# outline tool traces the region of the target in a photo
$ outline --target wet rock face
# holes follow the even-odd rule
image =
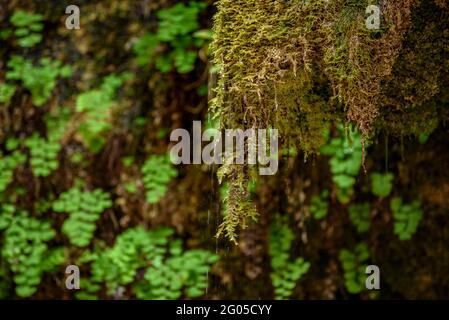
[[[12,28],[9,18],[17,10],[42,14],[44,29],[42,41],[30,48],[21,47],[14,35],[0,41],[0,84],[13,81],[15,90],[9,103],[0,104],[0,215],[7,218],[10,206],[28,213],[17,215],[32,224],[47,222],[56,234],[46,244],[49,249],[64,249],[65,258],[55,270],[38,270],[41,280],[31,298],[75,298],[64,286],[60,272],[66,264],[78,262],[87,251],[111,252],[121,234],[140,226],[152,231],[160,226],[170,227],[175,233],[171,241],[182,240],[183,250],[199,249],[218,254],[220,258],[208,271],[207,298],[248,299],[273,298],[276,289],[272,280],[274,255],[269,249],[271,227],[280,215],[291,236],[286,261],[292,262],[301,257],[310,264],[309,270],[295,282],[290,297],[306,299],[371,298],[445,298],[449,293],[447,212],[449,208],[447,129],[449,94],[449,6],[442,0],[421,0],[381,1],[381,30],[366,30],[366,6],[358,1],[288,1],[230,0],[210,1],[197,20],[199,30],[215,29],[210,57],[205,46],[191,44],[184,49],[197,53],[192,72],[179,72],[175,65],[166,73],[150,59],[144,65],[138,64],[134,44],[146,33],[156,34],[159,27],[158,11],[172,7],[180,1],[77,1],[81,11],[81,29],[67,30],[63,8],[50,1],[0,1],[0,30]],[[213,167],[201,164],[176,166],[177,176],[163,181],[166,191],[155,204],[147,202],[142,167],[149,156],[165,154],[170,146],[169,133],[178,128],[190,130],[193,120],[209,121],[209,113],[215,114],[224,129],[277,128],[280,133],[279,171],[275,175],[262,177],[250,166]],[[69,214],[52,210],[52,204],[60,195],[76,185],[85,193],[99,188],[110,196],[111,205],[96,216],[92,241],[86,247],[75,247],[61,230]],[[73,73],[68,77],[58,76],[47,100],[39,106],[33,104],[33,93],[23,80],[7,80],[8,62],[17,54],[41,69],[40,58],[47,57],[71,67]],[[350,154],[352,145],[344,139],[344,123],[352,122],[366,140],[364,169],[358,162],[349,203],[341,203],[331,161],[349,163],[345,157],[320,155],[322,148],[336,141]],[[349,295],[345,287],[345,276],[339,257],[342,249],[352,250],[359,242],[367,243],[369,262],[381,268],[381,291]],[[401,242],[394,232],[395,221],[390,204],[392,197],[401,197],[404,204],[420,200],[423,217],[411,240]],[[15,298],[14,270],[3,252],[6,242],[4,229],[0,233],[0,297]],[[108,293],[104,283],[96,294],[101,298],[135,298],[134,285],[144,279],[147,263],[137,270],[132,281]],[[94,144],[101,138],[98,149],[91,150],[79,129],[88,114],[95,119],[101,109],[105,125],[89,141]],[[375,197],[371,190],[371,174],[387,172],[394,174],[392,192],[383,198]],[[348,215],[352,204],[368,204],[370,228],[360,235]],[[58,151],[46,153],[42,159],[51,167],[48,174],[37,176],[39,147],[32,151],[26,143],[34,134],[45,148]],[[77,98],[87,92],[105,102],[106,107],[76,113]],[[320,220],[312,215],[312,198],[323,196],[327,210]],[[102,83],[111,73],[124,79],[110,96]],[[172,43],[164,42],[155,49],[155,55],[173,58]],[[90,279],[93,262],[80,262],[81,275]],[[54,126],[62,128],[56,149],[52,139]],[[66,119],[61,107],[66,107],[71,113]],[[215,238],[221,224],[223,237]],[[133,240],[124,247],[130,249],[137,241]],[[212,59],[215,72],[209,77]],[[238,246],[228,240],[234,236]]]

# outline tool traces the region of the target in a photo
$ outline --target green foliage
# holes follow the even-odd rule
[[[72,116],[72,112],[69,108],[63,107],[64,108],[59,108],[54,112],[46,115],[44,118],[46,124],[48,141],[58,141],[62,139],[66,131],[67,124],[70,120]]]
[[[353,187],[356,181],[356,177],[358,174],[361,166],[362,154],[362,147],[360,137],[360,135],[356,129],[349,126],[346,131],[348,136],[345,138],[345,129],[339,124],[339,136],[330,139],[330,142],[321,148],[321,153],[331,157],[330,164],[332,175],[332,180],[335,184],[337,188],[337,197],[342,204],[348,204],[354,192]]]
[[[58,142],[49,140],[39,137],[37,133],[35,133],[26,140],[25,144],[30,150],[30,154],[31,158],[30,161],[34,175],[38,177],[45,177],[49,175],[53,171],[57,169],[59,165],[58,159],[57,159],[61,146]]]
[[[20,165],[24,163],[26,158],[20,151],[17,150],[12,153],[4,157],[0,151],[0,194],[5,191],[8,185],[12,182],[14,174],[14,170]]]
[[[83,120],[78,129],[84,141],[91,151],[95,153],[100,151],[106,140],[102,135],[111,129],[112,125],[111,121],[115,95],[116,95],[116,90],[121,86],[123,82],[129,78],[129,74],[126,73],[121,75],[110,75],[105,77],[100,87],[96,89],[88,91],[78,95],[76,102],[76,112],[84,114]]]
[[[52,60],[48,58],[41,58],[39,61],[39,66],[34,66],[31,61],[25,60],[23,57],[14,55],[8,62],[7,65],[9,69],[6,74],[6,79],[22,81],[23,85],[31,92],[33,103],[37,106],[42,106],[47,101],[56,85],[56,81],[58,77],[66,78],[70,76],[72,72],[70,66],[62,66],[62,63],[58,60]]]
[[[121,158],[122,162],[125,167],[129,167],[134,163],[135,159],[133,156],[126,156]]]
[[[198,49],[205,45],[211,38],[211,33],[207,30],[198,30],[199,26],[197,19],[199,14],[207,5],[203,2],[199,2],[191,1],[186,5],[182,3],[178,3],[172,7],[158,11],[157,15],[159,20],[158,29],[156,34],[148,33],[141,37],[135,44],[133,49],[136,54],[139,65],[145,65],[154,61],[156,68],[162,72],[169,72],[174,68],[180,73],[187,73],[192,71],[198,54]],[[170,51],[158,55],[158,49],[162,46],[170,47]]]
[[[148,64],[151,57],[155,54],[157,49],[159,45],[159,41],[156,35],[151,33],[147,33],[138,40],[134,45],[133,50],[137,57],[138,64],[142,66]]]
[[[41,267],[44,272],[53,272],[57,271],[58,267],[62,265],[66,260],[66,256],[65,249],[64,247],[55,247],[51,249],[50,248],[46,255],[44,260],[40,262]]]
[[[146,160],[141,169],[143,183],[146,189],[146,197],[148,202],[152,204],[157,203],[165,194],[167,190],[167,186],[172,179],[177,176],[177,171],[171,163],[168,155],[152,155]]]
[[[200,250],[190,250],[184,251],[180,240],[173,239],[173,230],[168,228],[147,231],[140,227],[136,227],[127,230],[118,236],[113,247],[105,249],[99,247],[84,262],[92,262],[91,277],[84,282],[87,287],[87,292],[77,298],[89,297],[96,298],[95,294],[100,288],[105,283],[108,295],[115,295],[127,285],[132,284],[133,291],[138,299],[177,299],[184,295],[190,298],[202,296],[207,285],[207,275],[210,265],[217,261],[217,256],[206,251]]]
[[[393,173],[389,173],[383,174],[375,172],[371,176],[371,187],[373,194],[379,197],[386,197],[390,194],[392,190],[394,177]]]
[[[199,96],[203,97],[207,96],[208,92],[209,92],[209,88],[208,85],[200,85],[202,86],[198,87],[197,92]]]
[[[70,156],[70,160],[72,163],[79,164],[83,164],[83,159],[84,161],[83,154],[80,152],[75,152]]]
[[[50,223],[38,220],[29,216],[26,212],[22,211],[17,212],[14,205],[0,205],[0,230],[3,230],[3,245],[1,253],[3,258],[7,261],[10,269],[14,274],[14,281],[16,285],[16,294],[21,297],[28,297],[35,293],[40,282],[43,273],[52,269],[63,261],[64,257],[61,257],[61,251],[54,251],[49,249],[46,243],[55,236],[55,232],[51,227]]]
[[[61,194],[59,198],[53,203],[53,210],[57,212],[69,213],[69,218],[65,220],[61,231],[68,236],[71,243],[74,245],[82,247],[89,244],[96,228],[95,222],[100,218],[100,214],[106,209],[112,207],[112,202],[109,195],[100,189],[96,189],[89,192],[82,192],[78,187],[74,187],[69,190]]]
[[[8,138],[5,143],[5,147],[7,151],[13,151],[19,148],[21,143],[20,140],[21,139],[12,138]]]
[[[365,287],[366,276],[365,272],[367,267],[366,262],[369,258],[369,254],[367,246],[363,243],[359,243],[352,252],[346,249],[342,249],[339,256],[343,269],[344,273],[345,285],[349,293],[353,294],[357,294],[363,291]]]
[[[69,109],[65,108],[60,108],[53,114],[46,115],[45,120],[47,127],[47,138],[40,137],[37,133],[33,133],[25,142],[25,146],[29,148],[30,152],[30,162],[34,175],[38,177],[46,177],[59,167],[58,155],[61,149],[61,145],[59,141],[62,137],[65,131],[67,122],[69,121],[71,115]]]
[[[124,184],[124,188],[128,193],[135,194],[137,192],[138,188],[135,182],[128,182]]]
[[[289,228],[285,220],[278,217],[278,219],[271,225],[269,239],[269,253],[271,260],[272,273],[271,274],[272,283],[275,289],[275,295],[276,299],[288,299],[291,295],[298,281],[310,268],[310,263],[299,257],[294,260],[290,260],[290,251],[292,242],[294,239],[293,231]]]
[[[240,228],[245,229],[248,225],[248,221],[257,221],[259,215],[251,198],[252,180],[246,172],[245,174],[243,167],[238,165],[224,165],[218,170],[217,174],[218,180],[221,185],[220,189],[221,207],[223,216],[223,222],[219,225],[216,236],[218,238],[224,233],[228,239],[237,244],[237,229]],[[234,179],[230,179],[229,183],[223,179],[231,176],[236,178]]]
[[[46,212],[50,210],[52,207],[53,194],[52,196],[51,194],[51,199],[42,197],[36,201],[34,207],[36,211],[37,214],[41,215]]]
[[[370,226],[370,204],[368,203],[361,203],[357,204],[354,204],[350,206],[348,210],[349,212],[349,216],[351,221],[356,228],[358,233],[363,233],[369,230]]]
[[[400,240],[410,240],[416,231],[419,224],[422,218],[421,206],[420,201],[416,200],[408,204],[404,204],[400,197],[395,197],[390,201],[390,206],[393,212],[394,224],[394,233],[398,236]]]
[[[11,224],[14,219],[14,216],[16,209],[13,204],[1,204],[0,207],[0,229],[3,230],[8,228]]]
[[[16,89],[16,86],[11,84],[5,83],[1,84],[0,85],[0,103],[9,104],[11,98],[14,94]]]
[[[249,194],[252,195],[254,194],[257,188],[257,180],[255,179],[248,181],[248,184],[247,189]]]
[[[327,216],[328,212],[328,201],[329,191],[327,190],[323,190],[321,194],[312,196],[311,203],[309,208],[310,212],[314,218],[318,220],[322,219]]]
[[[426,133],[420,133],[418,137],[418,140],[420,144],[424,144],[428,141],[430,134]]]
[[[0,31],[0,38],[1,40],[5,40],[11,36],[13,32],[12,31],[10,28],[2,28]]]
[[[210,265],[217,261],[218,256],[214,255],[209,252],[201,250],[190,250],[182,253],[181,242],[172,242],[170,248],[170,257],[163,261],[163,259],[158,257],[154,259],[151,267],[146,270],[143,283],[138,283],[134,288],[137,298],[142,299],[180,299],[184,288],[184,295],[189,298],[196,298],[205,294],[207,286],[207,276]]]
[[[44,26],[42,22],[43,18],[42,14],[35,14],[19,10],[18,10],[10,17],[10,21],[16,28],[14,33],[18,38],[18,44],[22,47],[31,47],[40,42],[41,42],[42,38],[41,32]]]
[[[229,187],[228,183],[225,182],[221,184],[219,188],[219,193],[221,205],[220,210],[221,208],[220,212],[222,216],[225,216],[227,210],[226,206],[226,202],[225,200],[227,196],[229,193]]]

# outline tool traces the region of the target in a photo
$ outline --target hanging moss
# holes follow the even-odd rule
[[[274,1],[244,0],[220,0],[214,26],[215,33],[212,46],[215,64],[219,67],[219,78],[215,97],[211,102],[211,107],[223,128],[263,128],[272,127],[278,129],[281,141],[309,153],[317,152],[324,141],[321,134],[330,119],[355,122],[362,134],[362,142],[372,134],[374,128],[400,134],[415,134],[423,130],[427,133],[437,126],[441,112],[437,101],[433,97],[441,90],[442,75],[447,75],[447,67],[443,67],[447,54],[447,27],[444,23],[448,7],[446,1],[414,0],[383,1],[379,4],[381,13],[381,30],[370,30],[365,26],[367,5],[378,5],[378,1],[360,0]],[[233,224],[246,214],[239,204],[233,204]],[[237,193],[232,200],[242,204],[249,201],[245,195]],[[434,21],[428,15],[431,11],[433,16],[437,15],[442,20]],[[237,178],[227,175],[231,181]]]
[[[223,234],[232,241],[237,244],[237,230],[240,226],[243,229],[247,228],[248,220],[257,221],[258,214],[254,205],[250,199],[248,188],[249,181],[248,176],[244,171],[245,167],[234,165],[230,165],[232,166],[222,167],[227,169],[226,176],[229,178],[230,182],[222,200],[225,209],[224,214],[224,220],[218,229],[217,236],[218,237]]]

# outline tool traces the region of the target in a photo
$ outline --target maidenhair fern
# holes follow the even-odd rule
[[[174,68],[180,73],[187,73],[193,70],[198,55],[197,51],[211,39],[211,32],[206,30],[199,30],[198,15],[207,5],[203,2],[198,2],[192,1],[187,4],[179,3],[169,8],[158,11],[157,14],[159,22],[157,33],[148,33],[140,38],[135,44],[133,49],[137,56],[138,64],[145,65],[154,62],[157,69],[163,72],[169,72]],[[165,52],[159,55],[157,49],[164,46],[170,48],[170,52]]]
[[[309,208],[310,212],[314,218],[318,220],[322,219],[327,216],[328,210],[328,198],[329,194],[328,190],[323,190],[320,195],[316,195],[312,196],[311,201],[310,207]]]
[[[34,175],[38,177],[46,177],[59,167],[58,155],[61,149],[61,145],[60,141],[65,132],[67,122],[69,121],[70,115],[70,110],[66,108],[58,108],[57,111],[50,114],[45,117],[45,121],[47,126],[47,138],[41,137],[36,133],[32,134],[25,142],[25,146],[29,148],[30,152],[30,162]]]
[[[48,58],[41,58],[37,67],[30,61],[26,60],[20,56],[14,56],[8,61],[7,65],[9,69],[6,74],[6,80],[17,80],[22,82],[25,88],[27,88],[31,93],[33,103],[38,107],[43,105],[49,98],[55,86],[58,77],[67,77],[71,75],[71,70],[70,66],[62,66],[62,63],[58,60],[52,60]]]
[[[146,191],[146,197],[148,202],[153,204],[158,202],[166,193],[168,184],[173,178],[177,176],[177,171],[171,163],[168,155],[151,155],[145,162],[141,168],[142,174],[142,178]]]
[[[271,274],[272,283],[275,289],[275,295],[276,299],[288,299],[291,295],[299,279],[307,272],[310,267],[310,263],[306,261],[301,257],[291,260],[290,255],[291,244],[294,239],[294,235],[292,230],[288,226],[284,220],[278,217],[278,219],[271,225],[269,239],[269,253],[271,260],[272,273]]]
[[[394,224],[394,233],[398,236],[400,240],[410,240],[417,229],[420,221],[422,220],[421,203],[417,200],[405,205],[400,197],[396,197],[391,200],[390,207],[393,212]]]
[[[358,233],[363,233],[369,230],[370,226],[371,216],[370,218],[370,213],[371,211],[369,203],[361,203],[357,204],[354,204],[350,206],[348,210],[350,219],[354,226],[355,226]]]
[[[0,103],[9,104],[10,101],[15,92],[16,88],[16,86],[12,84],[4,83],[2,84],[0,84]]]
[[[345,204],[349,203],[354,192],[353,188],[362,163],[362,146],[359,132],[350,126],[345,130],[343,126],[339,126],[339,136],[331,138],[330,142],[321,148],[321,153],[322,153],[331,157],[329,164],[330,164],[332,175],[332,180],[335,184],[337,188],[336,192],[338,200],[342,203]],[[345,131],[347,131],[348,137],[345,137]]]
[[[47,129],[47,139],[50,141],[60,141],[63,137],[67,129],[67,125],[72,117],[72,113],[70,109],[66,107],[62,107],[57,109],[53,112],[50,113],[45,116],[45,121]]]
[[[39,137],[36,133],[26,140],[25,144],[30,150],[30,155],[31,157],[30,162],[34,175],[38,177],[45,177],[58,168],[59,164],[57,157],[62,145],[55,141],[50,141],[46,139]]]
[[[112,202],[109,195],[100,189],[96,189],[92,191],[81,191],[79,188],[75,187],[61,194],[59,198],[53,203],[53,211],[68,213],[69,217],[64,222],[62,228],[62,232],[68,236],[71,243],[74,245],[82,247],[89,244],[96,228],[96,221],[100,218],[100,214],[106,209],[112,207]]]
[[[91,151],[95,153],[99,151],[106,141],[104,135],[112,126],[112,111],[114,104],[114,99],[116,95],[116,90],[130,75],[126,73],[119,75],[110,75],[104,78],[100,87],[95,89],[84,92],[78,95],[76,102],[76,111],[83,115],[81,123],[78,129],[83,139],[83,141]]]
[[[394,175],[391,173],[382,174],[376,172],[371,175],[371,187],[373,194],[379,197],[387,197],[391,192],[392,191]]]
[[[177,299],[183,296],[194,298],[204,294],[207,283],[207,276],[210,266],[217,260],[217,256],[206,251],[200,250],[183,250],[181,241],[173,239],[173,230],[166,228],[148,231],[140,227],[129,229],[119,235],[113,247],[105,249],[99,248],[84,261],[92,263],[91,272],[91,278],[82,281],[87,289],[80,292],[77,298],[96,298],[96,293],[100,288],[102,284],[106,285],[108,295],[117,297],[125,293],[127,285],[133,283],[132,290],[138,299]]]
[[[365,275],[366,267],[366,262],[369,258],[369,254],[367,246],[363,243],[358,243],[355,248],[353,252],[346,249],[342,249],[339,256],[343,269],[344,273],[345,285],[349,293],[353,294],[357,294],[363,291],[365,287],[366,273]]]
[[[138,283],[134,288],[137,298],[142,299],[179,299],[184,295],[190,298],[196,298],[205,294],[207,286],[207,275],[211,264],[217,261],[218,257],[206,251],[200,250],[190,250],[182,253],[181,242],[172,242],[170,248],[170,257],[165,260],[158,257],[153,262],[152,266],[146,270],[143,283]]]
[[[4,156],[0,150],[0,193],[6,190],[7,186],[12,182],[14,174],[14,170],[20,165],[24,163],[26,158],[20,151],[17,150],[12,153],[8,155]]]
[[[38,43],[42,41],[42,36],[41,32],[44,26],[42,22],[43,18],[42,14],[35,14],[19,10],[18,10],[11,16],[9,20],[15,27],[14,35],[18,38],[18,44],[22,47],[31,47]]]
[[[16,292],[19,297],[28,297],[35,293],[40,282],[43,272],[47,271],[63,261],[59,253],[57,258],[49,249],[46,243],[55,236],[55,232],[48,222],[43,221],[30,217],[25,211],[18,211],[11,205],[0,205],[0,230],[3,230],[3,238],[2,257],[6,260],[9,265],[10,270],[14,273],[14,281],[16,285]]]
[[[172,235],[173,231],[169,229],[163,229],[147,231],[140,227],[136,228],[128,229],[117,238],[115,245],[111,248],[104,251],[104,254],[100,254],[98,259],[92,264],[93,279],[100,281],[105,282],[108,288],[108,292],[112,294],[119,285],[125,285],[133,282],[139,268],[145,267],[145,260],[151,261],[157,257],[163,255],[165,251],[164,246],[168,243],[168,238]],[[112,264],[106,273],[106,264]]]

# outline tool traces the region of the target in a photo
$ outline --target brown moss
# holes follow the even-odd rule
[[[418,135],[422,133],[430,133],[436,128],[439,122],[448,118],[445,106],[449,100],[449,93],[446,88],[449,80],[448,64],[449,54],[449,29],[447,22],[449,15],[448,10],[441,10],[430,0],[422,0],[420,6],[414,12],[411,28],[405,37],[403,46],[400,52],[400,58],[395,63],[392,73],[383,83],[381,100],[382,110],[376,125],[381,130],[387,129],[388,131],[398,135]]]

